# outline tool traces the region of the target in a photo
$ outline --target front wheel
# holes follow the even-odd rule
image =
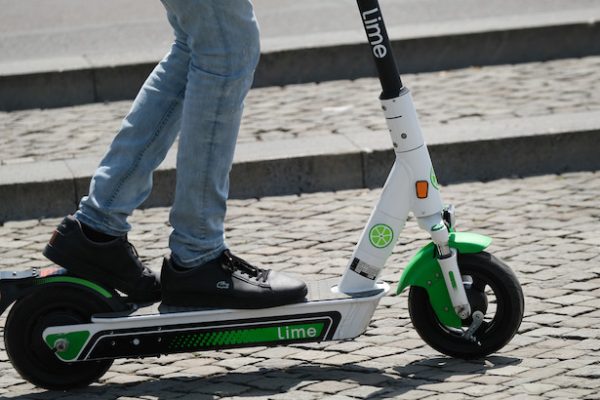
[[[458,263],[472,311],[482,311],[484,319],[472,338],[466,338],[465,333],[472,321],[471,317],[463,321],[463,328],[459,329],[446,326],[439,321],[430,303],[428,294],[424,288],[412,286],[409,293],[409,314],[414,327],[425,342],[438,351],[449,356],[466,359],[481,358],[497,351],[507,344],[516,333],[521,323],[524,311],[524,296],[520,285],[515,275],[508,266],[487,252],[472,254],[459,254]]]

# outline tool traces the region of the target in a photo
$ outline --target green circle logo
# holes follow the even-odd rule
[[[372,227],[369,233],[370,242],[374,247],[379,248],[384,248],[388,246],[392,241],[394,236],[393,231],[388,225],[382,224],[377,224]]]

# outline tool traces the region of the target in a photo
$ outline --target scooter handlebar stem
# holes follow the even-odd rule
[[[378,73],[382,88],[381,99],[389,99],[398,97],[401,91],[403,86],[394,57],[391,45],[383,18],[378,0],[357,0],[358,7],[360,11],[363,24]]]

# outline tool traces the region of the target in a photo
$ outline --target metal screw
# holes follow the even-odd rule
[[[401,136],[402,139],[406,139],[407,138],[407,134],[406,133],[402,133]]]
[[[134,346],[138,346],[140,344],[140,340],[138,338],[134,338],[132,342]]]
[[[444,311],[448,312],[449,311],[448,307],[444,307]]]
[[[114,347],[116,346],[116,342],[115,341],[111,341],[111,346]]]
[[[432,284],[432,282],[431,281],[427,281],[427,283],[430,287]]]
[[[54,348],[58,353],[63,352],[67,350],[69,345],[69,343],[67,339],[58,339],[54,344]]]

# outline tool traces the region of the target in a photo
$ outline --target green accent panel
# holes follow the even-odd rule
[[[453,288],[456,289],[457,287],[456,280],[453,272],[451,270],[449,273],[449,277]]]
[[[220,331],[211,331],[196,333],[183,333],[175,337],[168,346],[172,349],[181,349],[224,346],[246,344],[276,342],[283,342],[304,339],[316,338],[320,336],[324,328],[324,322],[304,324],[287,324],[276,326],[242,329],[236,329]]]
[[[444,223],[439,223],[439,224],[432,226],[431,230],[435,232],[436,231],[442,230],[444,227],[445,226]]]
[[[428,293],[431,304],[439,320],[444,324],[451,327],[461,327],[461,321],[454,311],[450,299],[443,277],[441,269],[437,261],[435,251],[435,244],[429,243],[418,251],[416,255],[412,258],[404,269],[397,290],[398,294],[405,290],[408,286],[417,286],[425,288]],[[452,232],[449,237],[449,243],[450,247],[456,249],[461,253],[477,253],[482,251],[490,245],[492,238],[473,233],[464,233]]]
[[[430,174],[430,180],[432,185],[435,189],[439,190],[439,184],[435,173],[433,168],[432,167]]]
[[[72,277],[68,276],[56,276],[54,277],[41,278],[36,280],[36,284],[62,283],[71,283],[80,285],[91,289],[97,292],[101,295],[107,298],[112,298],[112,294],[108,291],[100,286],[92,282],[79,278]]]
[[[61,352],[54,352],[58,357],[64,361],[71,361],[75,359],[85,345],[90,335],[89,331],[76,331],[78,332],[73,332],[61,334],[54,334],[48,335],[44,340],[51,350],[54,349],[56,341],[60,339],[63,339],[67,341],[67,347],[65,351]]]

